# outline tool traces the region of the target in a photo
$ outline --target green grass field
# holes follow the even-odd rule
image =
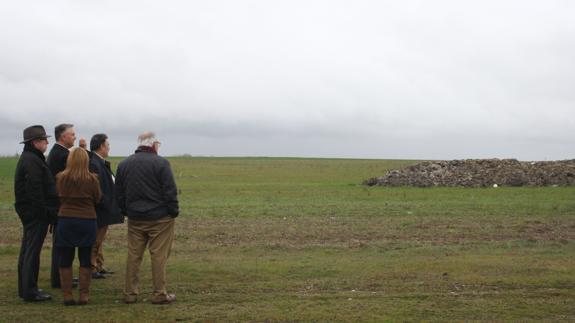
[[[55,295],[54,301],[28,305],[17,298],[16,270],[21,227],[13,208],[13,172],[17,161],[13,158],[1,158],[0,165],[0,322],[21,321],[255,321],[260,322],[305,321],[523,321],[575,321],[575,188],[499,188],[480,189],[458,188],[396,188],[366,187],[359,184],[366,178],[384,174],[387,169],[413,164],[413,161],[275,158],[170,158],[180,193],[181,216],[177,218],[176,239],[168,266],[169,287],[178,297],[177,303],[165,306],[150,305],[149,300],[151,285],[149,259],[145,259],[141,270],[142,294],[139,304],[127,305],[121,303],[126,251],[126,225],[111,227],[105,249],[107,264],[118,272],[108,279],[93,281],[91,303],[84,307],[63,307],[60,292],[49,288],[49,258],[51,242],[49,236],[43,249],[40,286]]]

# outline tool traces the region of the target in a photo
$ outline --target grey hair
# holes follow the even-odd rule
[[[74,127],[74,125],[72,124],[63,123],[55,127],[55,140],[58,141],[63,133],[70,128]]]
[[[140,146],[144,146],[151,147],[156,143],[160,142],[157,138],[155,133],[150,131],[145,131],[147,132],[144,132],[138,136],[138,143]]]

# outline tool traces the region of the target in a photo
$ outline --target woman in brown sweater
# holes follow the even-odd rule
[[[91,278],[91,265],[90,261],[91,249],[96,239],[96,232],[97,228],[95,206],[101,198],[100,186],[97,176],[89,172],[89,159],[88,154],[83,148],[75,148],[69,153],[65,170],[56,175],[56,185],[60,201],[60,205],[55,237],[55,245],[60,251],[61,257],[59,267],[63,296],[65,305],[86,305],[89,300],[89,290]],[[76,303],[72,295],[72,267],[76,246],[78,250],[78,255],[80,263],[79,276],[79,301]]]

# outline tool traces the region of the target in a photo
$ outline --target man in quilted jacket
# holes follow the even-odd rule
[[[151,302],[155,304],[169,304],[175,300],[175,294],[167,293],[166,286],[165,268],[174,237],[175,218],[179,213],[179,209],[177,197],[177,189],[169,162],[158,154],[160,143],[154,133],[148,131],[141,134],[138,138],[139,145],[135,153],[123,161],[118,166],[116,176],[116,184],[118,203],[122,214],[128,218],[128,251],[124,297],[125,303],[136,303],[139,292],[138,274],[144,251],[148,248],[151,256],[152,275],[154,291]]]

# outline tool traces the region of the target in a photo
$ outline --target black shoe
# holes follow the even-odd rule
[[[24,301],[29,302],[40,302],[50,300],[52,299],[51,295],[50,295],[46,293],[41,293],[43,294],[38,294],[31,296],[33,297],[28,297],[24,298]]]
[[[92,279],[105,279],[106,277],[105,275],[99,272],[92,272]]]
[[[41,289],[38,289],[37,294],[38,295],[42,296],[46,296],[50,298],[51,298],[51,295],[45,292]]]
[[[108,269],[103,269],[98,272],[105,275],[111,275],[115,273],[115,271]]]
[[[159,305],[170,304],[176,300],[176,295],[174,294],[167,294],[164,298],[152,300],[152,304]]]

